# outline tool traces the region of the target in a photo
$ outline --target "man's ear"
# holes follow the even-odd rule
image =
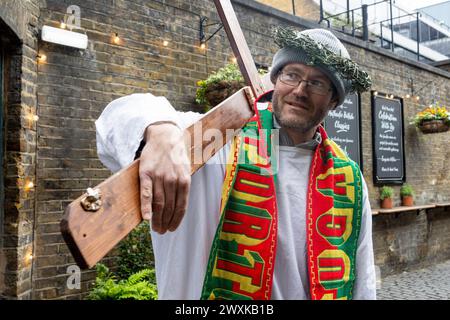
[[[335,110],[337,108],[338,104],[338,98],[337,96],[333,96],[331,100],[330,101],[329,106],[329,110]]]

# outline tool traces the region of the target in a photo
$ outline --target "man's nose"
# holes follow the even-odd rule
[[[294,86],[293,93],[299,96],[307,96],[308,94],[308,86],[307,81],[303,80],[295,87]]]

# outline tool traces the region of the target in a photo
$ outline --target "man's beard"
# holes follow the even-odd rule
[[[281,102],[278,98],[278,94],[274,92],[272,102],[273,110],[277,121],[282,128],[287,128],[292,129],[301,133],[306,133],[310,131],[319,125],[325,117],[327,111],[318,113],[313,113],[307,118],[299,116],[294,118],[292,115],[288,117],[283,117],[282,107]],[[310,105],[307,99],[300,97],[295,100],[305,105]],[[315,112],[314,110],[310,112]]]

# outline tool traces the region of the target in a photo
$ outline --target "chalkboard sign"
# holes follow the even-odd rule
[[[335,142],[347,153],[349,157],[359,165],[362,171],[361,133],[360,104],[360,96],[355,93],[347,96],[343,104],[339,106],[334,110],[330,111],[328,115],[325,119],[325,128],[329,137]]]
[[[373,146],[374,184],[401,184],[406,181],[405,172],[404,141],[403,106],[403,99],[396,97],[392,98],[388,98],[383,94],[372,92],[372,115],[373,137]]]

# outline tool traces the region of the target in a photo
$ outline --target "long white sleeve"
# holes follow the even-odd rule
[[[374,263],[374,257],[372,235],[372,213],[368,196],[367,186],[363,177],[363,209],[361,226],[356,258],[356,277],[354,289],[353,299],[358,300],[371,300],[376,299],[376,275]]]
[[[135,154],[143,137],[146,127],[153,123],[161,121],[168,121],[175,122],[182,130],[197,120],[203,115],[192,112],[177,112],[165,97],[158,97],[149,93],[145,94],[134,94],[117,99],[109,103],[95,123],[96,127],[97,150],[99,158],[105,166],[114,172],[119,170],[133,161]]]

